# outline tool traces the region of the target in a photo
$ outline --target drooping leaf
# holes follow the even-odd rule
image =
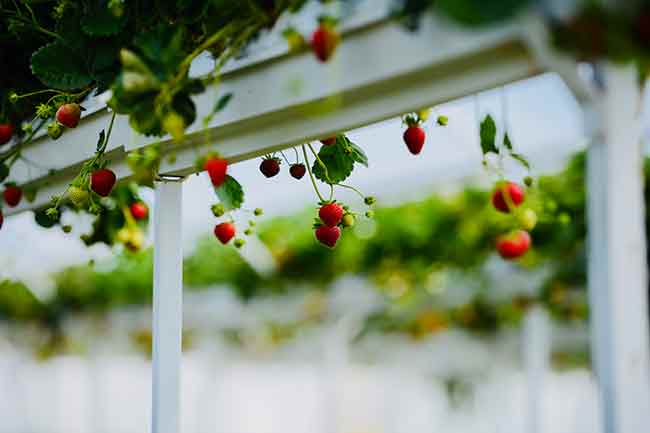
[[[359,163],[365,166],[366,167],[368,167],[368,160],[367,156],[363,150],[363,149],[354,143],[350,141],[349,141],[346,136],[346,140],[347,140],[349,145],[352,149],[352,156],[355,162]]]
[[[504,136],[503,143],[504,146],[507,150],[512,151],[513,149],[512,143],[507,132],[506,132]]]
[[[318,154],[320,161],[316,160],[313,165],[313,173],[315,177],[323,182],[333,184],[339,183],[345,180],[353,171],[355,159],[352,152],[346,152],[345,141],[337,138],[337,142],[333,145],[322,147]]]
[[[31,64],[31,68],[34,75],[47,86],[62,90],[71,90],[83,87],[91,83],[92,78],[89,72],[85,67],[86,63],[74,50],[66,46],[63,42],[57,41],[44,46],[39,49],[32,55]]]
[[[216,194],[221,202],[227,210],[239,209],[242,205],[244,201],[244,192],[242,187],[236,179],[229,175],[227,175],[224,183],[220,186],[214,188]]]
[[[491,152],[497,154],[500,152],[496,146],[496,125],[493,119],[490,115],[487,115],[480,125],[480,143],[482,151],[484,155]]]

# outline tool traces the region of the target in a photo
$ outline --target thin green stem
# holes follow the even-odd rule
[[[365,199],[365,196],[356,188],[352,186],[339,183],[334,185],[336,186],[352,190],[353,191],[359,195],[362,199]]]
[[[45,90],[41,90],[28,93],[20,95],[15,95],[15,99],[21,99],[40,94],[47,93],[56,93],[60,95],[64,94],[65,93],[58,90],[52,89],[43,89]]]
[[[305,145],[302,145],[303,154],[307,168],[309,176],[311,180],[314,189],[318,197],[321,202],[325,202],[324,198],[321,194],[318,188],[314,177],[311,170]]]
[[[330,179],[327,167],[320,158],[310,143],[306,144],[308,145],[316,160],[323,170],[328,184],[332,184],[331,179]]]

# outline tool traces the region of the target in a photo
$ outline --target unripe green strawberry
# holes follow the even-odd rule
[[[125,71],[122,75],[122,86],[126,92],[135,93],[140,93],[158,89],[160,84],[151,76],[138,72]]]
[[[47,130],[48,135],[51,139],[55,140],[59,138],[63,133],[64,129],[62,125],[55,121],[49,124]]]
[[[139,72],[143,74],[150,74],[150,70],[137,54],[127,49],[123,48],[120,51],[120,60],[125,69],[134,71]]]
[[[77,186],[71,186],[67,193],[68,197],[75,207],[80,207],[84,206],[87,202],[89,198],[89,192],[86,190]]]
[[[345,227],[350,227],[354,226],[355,222],[355,218],[353,214],[348,213],[344,215],[342,221],[342,225]]]
[[[522,229],[529,231],[533,230],[537,223],[537,214],[531,209],[526,209],[517,215],[519,223]]]
[[[260,216],[263,215],[263,209],[259,208],[256,208],[254,211],[254,215],[256,216]]]
[[[237,248],[242,248],[245,244],[245,240],[240,238],[236,238],[234,241],[234,246]]]
[[[219,217],[223,216],[225,213],[225,207],[220,203],[216,204],[214,204],[211,208],[213,215],[218,218]]]
[[[375,197],[369,196],[368,196],[364,198],[364,203],[369,206],[370,206],[376,203],[376,201]]]

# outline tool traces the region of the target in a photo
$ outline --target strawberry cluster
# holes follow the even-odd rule
[[[499,212],[514,215],[517,227],[511,231],[498,237],[496,241],[496,248],[501,257],[508,260],[516,259],[522,256],[530,249],[532,242],[529,232],[534,229],[537,222],[537,215],[533,209],[520,207],[526,198],[526,194],[521,186],[513,182],[507,181],[498,183],[492,194],[491,201],[494,208]],[[530,178],[527,178],[527,183],[531,183]]]

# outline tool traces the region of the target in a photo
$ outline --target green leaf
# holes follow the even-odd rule
[[[512,152],[513,148],[512,143],[509,137],[508,133],[505,133],[503,141],[503,144],[505,148]]]
[[[214,189],[217,196],[226,209],[229,210],[239,209],[242,205],[244,201],[244,192],[242,187],[237,180],[229,175],[227,175],[224,183],[220,186]]]
[[[480,125],[480,142],[482,151],[484,155],[490,152],[497,154],[500,152],[496,146],[496,125],[493,119],[490,115],[487,115]]]
[[[84,32],[85,33],[91,36],[107,36],[117,34],[122,28],[127,21],[122,17],[115,17],[108,7],[107,2],[99,0],[92,0],[89,3],[84,15],[81,20],[81,26]]]
[[[363,150],[363,149],[359,147],[359,146],[352,142],[346,137],[347,142],[350,147],[351,147],[352,151],[352,156],[355,162],[359,163],[365,166],[366,167],[368,167],[368,160],[367,156]]]
[[[355,157],[353,156],[354,152],[345,151],[350,148],[346,146],[345,140],[337,139],[336,144],[329,146],[323,146],[319,152],[319,159],[325,166],[321,165],[318,160],[314,161],[313,169],[313,173],[315,177],[325,183],[334,184],[344,181],[352,172],[354,167]]]
[[[86,63],[83,58],[80,58],[78,53],[60,41],[56,41],[40,48],[32,55],[31,62],[31,68],[34,75],[47,86],[62,90],[71,90],[83,87],[91,83],[92,78],[89,72],[85,67]]]

